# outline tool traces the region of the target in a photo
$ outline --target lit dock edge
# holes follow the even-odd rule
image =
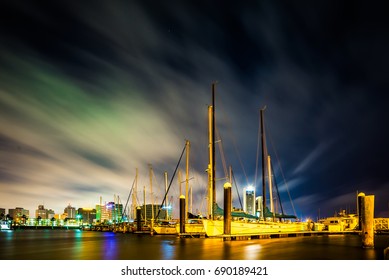
[[[205,232],[191,232],[187,233],[180,233],[178,234],[180,238],[208,238]]]
[[[242,240],[263,239],[273,239],[280,238],[299,237],[312,236],[335,235],[358,235],[362,232],[360,231],[344,231],[340,232],[316,231],[302,231],[298,232],[291,232],[269,233],[251,234],[229,235],[222,235],[211,237],[212,238],[219,238],[224,240],[222,241],[238,241]]]

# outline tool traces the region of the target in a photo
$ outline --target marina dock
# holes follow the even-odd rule
[[[237,241],[257,239],[272,239],[281,238],[298,237],[311,236],[334,235],[358,235],[362,232],[358,231],[346,231],[340,232],[318,231],[306,231],[304,232],[293,232],[267,233],[256,234],[234,235],[223,235],[216,237],[212,237],[215,238],[220,238],[224,240],[222,241]]]
[[[180,238],[205,238],[207,237],[205,233],[205,232],[191,232],[187,233],[180,233],[178,234]]]

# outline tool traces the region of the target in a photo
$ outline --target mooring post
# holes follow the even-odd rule
[[[137,231],[141,231],[141,224],[142,220],[141,215],[141,207],[138,206],[136,209],[136,213],[137,225]]]
[[[361,196],[361,230],[362,244],[363,248],[373,248],[374,246],[374,195],[368,195],[364,196]]]
[[[186,206],[185,201],[185,197],[186,196],[182,195],[180,197],[180,229],[180,233],[185,233],[185,223],[186,219],[185,206]]]
[[[362,229],[362,201],[365,196],[365,193],[361,192],[362,193],[358,193],[357,200],[357,207],[358,223],[358,230],[361,231]]]
[[[388,246],[385,250],[384,248],[384,258],[385,260],[389,260],[389,248]]]
[[[226,235],[230,235],[231,233],[231,212],[232,204],[231,187],[231,183],[227,182],[224,185],[224,234]]]

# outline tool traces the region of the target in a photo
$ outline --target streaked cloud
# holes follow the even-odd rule
[[[341,18],[332,18],[332,7],[318,8],[296,4],[250,3],[215,8],[213,3],[202,4],[178,2],[172,5],[139,1],[108,3],[99,0],[92,6],[81,3],[59,3],[56,11],[47,6],[12,3],[4,7],[18,22],[0,19],[2,44],[0,54],[0,207],[11,208],[19,206],[32,210],[42,203],[59,212],[70,203],[78,207],[95,205],[101,195],[106,200],[112,200],[114,193],[125,200],[135,176],[135,168],[139,169],[139,197],[143,196],[143,187],[149,188],[149,163],[153,166],[156,202],[164,196],[163,172],[168,171],[171,177],[186,139],[191,141],[190,160],[195,209],[204,209],[207,159],[207,107],[211,101],[211,82],[217,81],[216,108],[217,123],[227,164],[232,166],[242,193],[243,186],[255,182],[259,117],[259,109],[266,105],[265,120],[269,152],[281,164],[289,189],[303,213],[316,212],[317,204],[331,198],[330,208],[349,198],[343,196],[370,179],[375,182],[362,187],[388,196],[372,185],[383,186],[388,180],[382,159],[387,158],[385,123],[387,116],[383,94],[387,89],[385,77],[378,69],[387,62],[386,45],[377,26],[366,33],[365,19],[361,16],[353,25],[354,31],[345,26],[339,30],[338,23],[348,22]],[[218,151],[217,178],[225,178]],[[277,178],[281,193],[287,189],[281,178]],[[173,195],[178,194],[178,179],[174,178]],[[218,189],[217,198],[221,204],[222,192]],[[339,201],[332,200],[340,194]]]

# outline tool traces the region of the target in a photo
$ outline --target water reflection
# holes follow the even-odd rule
[[[119,248],[117,248],[117,242],[116,237],[114,233],[104,233],[103,249],[104,259],[108,260],[112,260],[117,259],[118,252]]]
[[[75,230],[17,230],[9,232],[0,232],[1,249],[0,259],[18,259],[31,260],[35,259],[44,260],[48,259],[57,260],[69,259],[78,260],[176,260],[253,260],[257,259],[276,260],[306,260],[310,259],[317,260],[348,260],[383,259],[383,249],[389,246],[389,236],[375,236],[375,249],[362,249],[360,236],[347,236],[341,235],[331,236],[302,237],[279,239],[266,239],[242,241],[224,241],[220,239],[202,238],[179,238],[175,236],[158,236],[127,234],[117,234],[110,232],[91,232]]]
[[[176,259],[175,257],[175,253],[174,242],[171,240],[161,240],[160,252],[162,259],[167,260]]]
[[[249,244],[243,247],[244,249],[244,254],[246,258],[247,259],[252,260],[261,259],[260,255],[261,249],[261,245],[257,243],[255,244]]]

